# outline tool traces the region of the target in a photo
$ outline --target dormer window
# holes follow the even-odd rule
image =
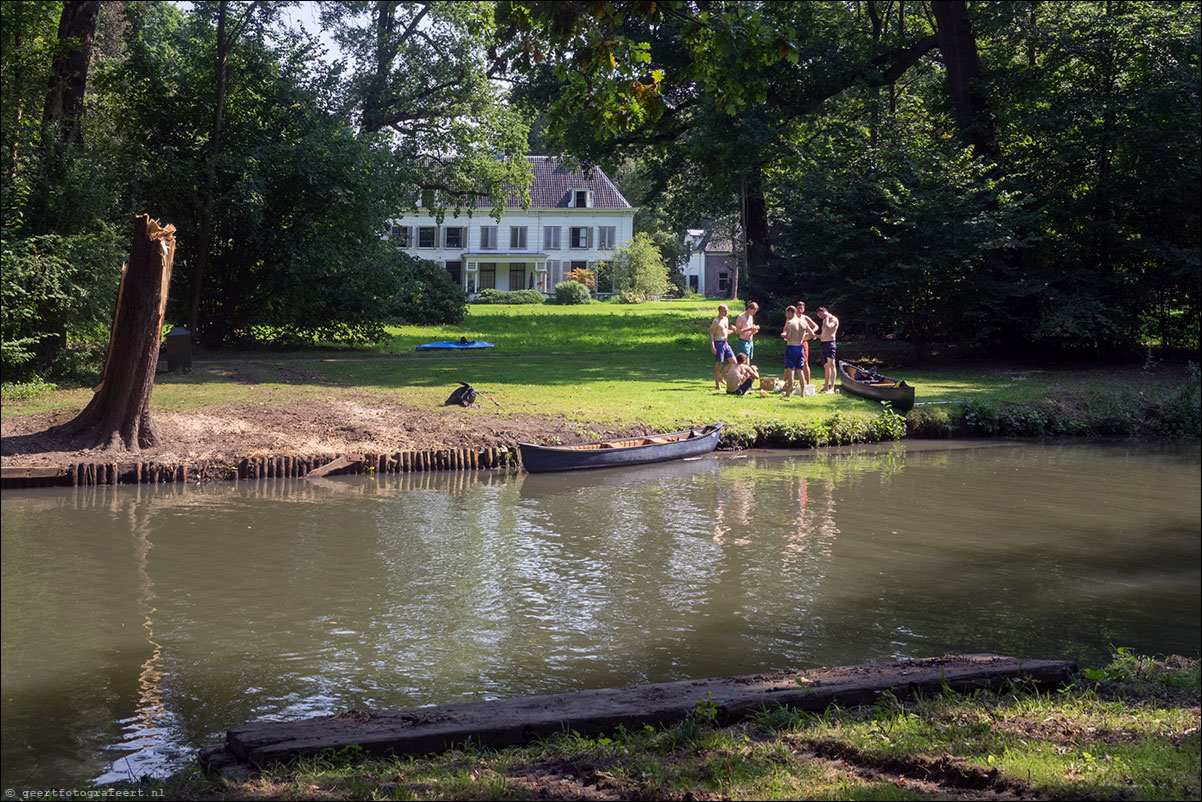
[[[592,190],[572,190],[571,206],[574,208],[591,208],[593,204]]]

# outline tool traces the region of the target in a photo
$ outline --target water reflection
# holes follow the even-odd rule
[[[396,707],[959,651],[988,651],[1099,662],[1113,645],[1196,654],[1199,618],[1198,449],[1152,454],[1135,448],[1006,446],[930,451],[909,446],[702,459],[624,470],[517,476],[468,471],[367,477],[12,492],[3,497],[3,769],[5,785],[40,787],[83,778],[122,779],[167,770],[229,726],[257,719],[288,719],[359,707]]]

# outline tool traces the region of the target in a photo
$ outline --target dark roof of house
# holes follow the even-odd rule
[[[629,209],[633,208],[599,167],[593,167],[586,171],[570,169],[551,156],[529,156],[533,171],[533,178],[530,189],[531,208],[571,208],[571,193],[575,190],[592,190],[592,209]],[[506,208],[521,208],[521,200],[515,191],[506,201]],[[478,208],[492,205],[482,197],[477,203]]]

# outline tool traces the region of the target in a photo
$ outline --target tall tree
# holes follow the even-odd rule
[[[730,211],[742,217],[749,275],[756,276],[772,258],[769,209],[764,178],[783,155],[780,136],[791,120],[813,113],[827,100],[857,85],[884,86],[895,81],[936,46],[935,35],[915,29],[906,36],[874,41],[859,28],[853,8],[840,4],[785,2],[765,4],[712,3],[698,9],[684,2],[640,3],[567,2],[550,4],[501,2],[498,11],[514,68],[527,79],[522,93],[528,102],[550,105],[550,140],[588,162],[603,162],[651,150],[691,149],[689,159],[702,166],[709,193],[725,186]]]
[[[409,165],[407,178],[417,186],[412,201],[441,214],[447,209],[474,211],[480,198],[490,199],[494,215],[499,215],[511,193],[526,198],[533,173],[526,158],[529,118],[507,101],[496,79],[505,61],[496,53],[493,3],[474,0],[403,2],[397,0],[322,4],[321,18],[353,65],[345,87],[346,111],[357,114],[366,132],[387,132],[398,155]]]
[[[984,89],[976,38],[964,0],[935,0],[930,5],[937,24],[936,34],[946,69],[947,85],[961,138],[974,149],[976,156],[998,163],[1001,157],[996,126]]]
[[[54,59],[44,110],[43,120],[49,131],[56,132],[60,141],[83,143],[82,117],[89,65],[100,6],[99,0],[68,0],[63,5],[58,32],[59,50]]]
[[[200,220],[199,248],[193,263],[191,304],[187,318],[189,328],[195,332],[199,326],[199,310],[205,273],[208,266],[211,238],[212,218],[216,189],[216,164],[221,152],[221,148],[229,57],[232,49],[239,36],[253,18],[258,1],[252,2],[244,8],[240,19],[231,26],[227,25],[229,0],[219,0],[218,6],[215,55],[213,111],[206,168],[204,197]]]

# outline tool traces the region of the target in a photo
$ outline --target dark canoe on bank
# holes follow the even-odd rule
[[[876,401],[889,402],[895,411],[904,412],[909,411],[915,404],[915,389],[904,382],[877,374],[874,370],[866,370],[848,362],[838,361],[838,370],[841,386],[845,392]]]
[[[699,456],[713,451],[716,447],[723,424],[718,423],[699,428],[669,433],[558,446],[547,446],[528,443],[519,443],[522,465],[530,473],[638,465]]]

